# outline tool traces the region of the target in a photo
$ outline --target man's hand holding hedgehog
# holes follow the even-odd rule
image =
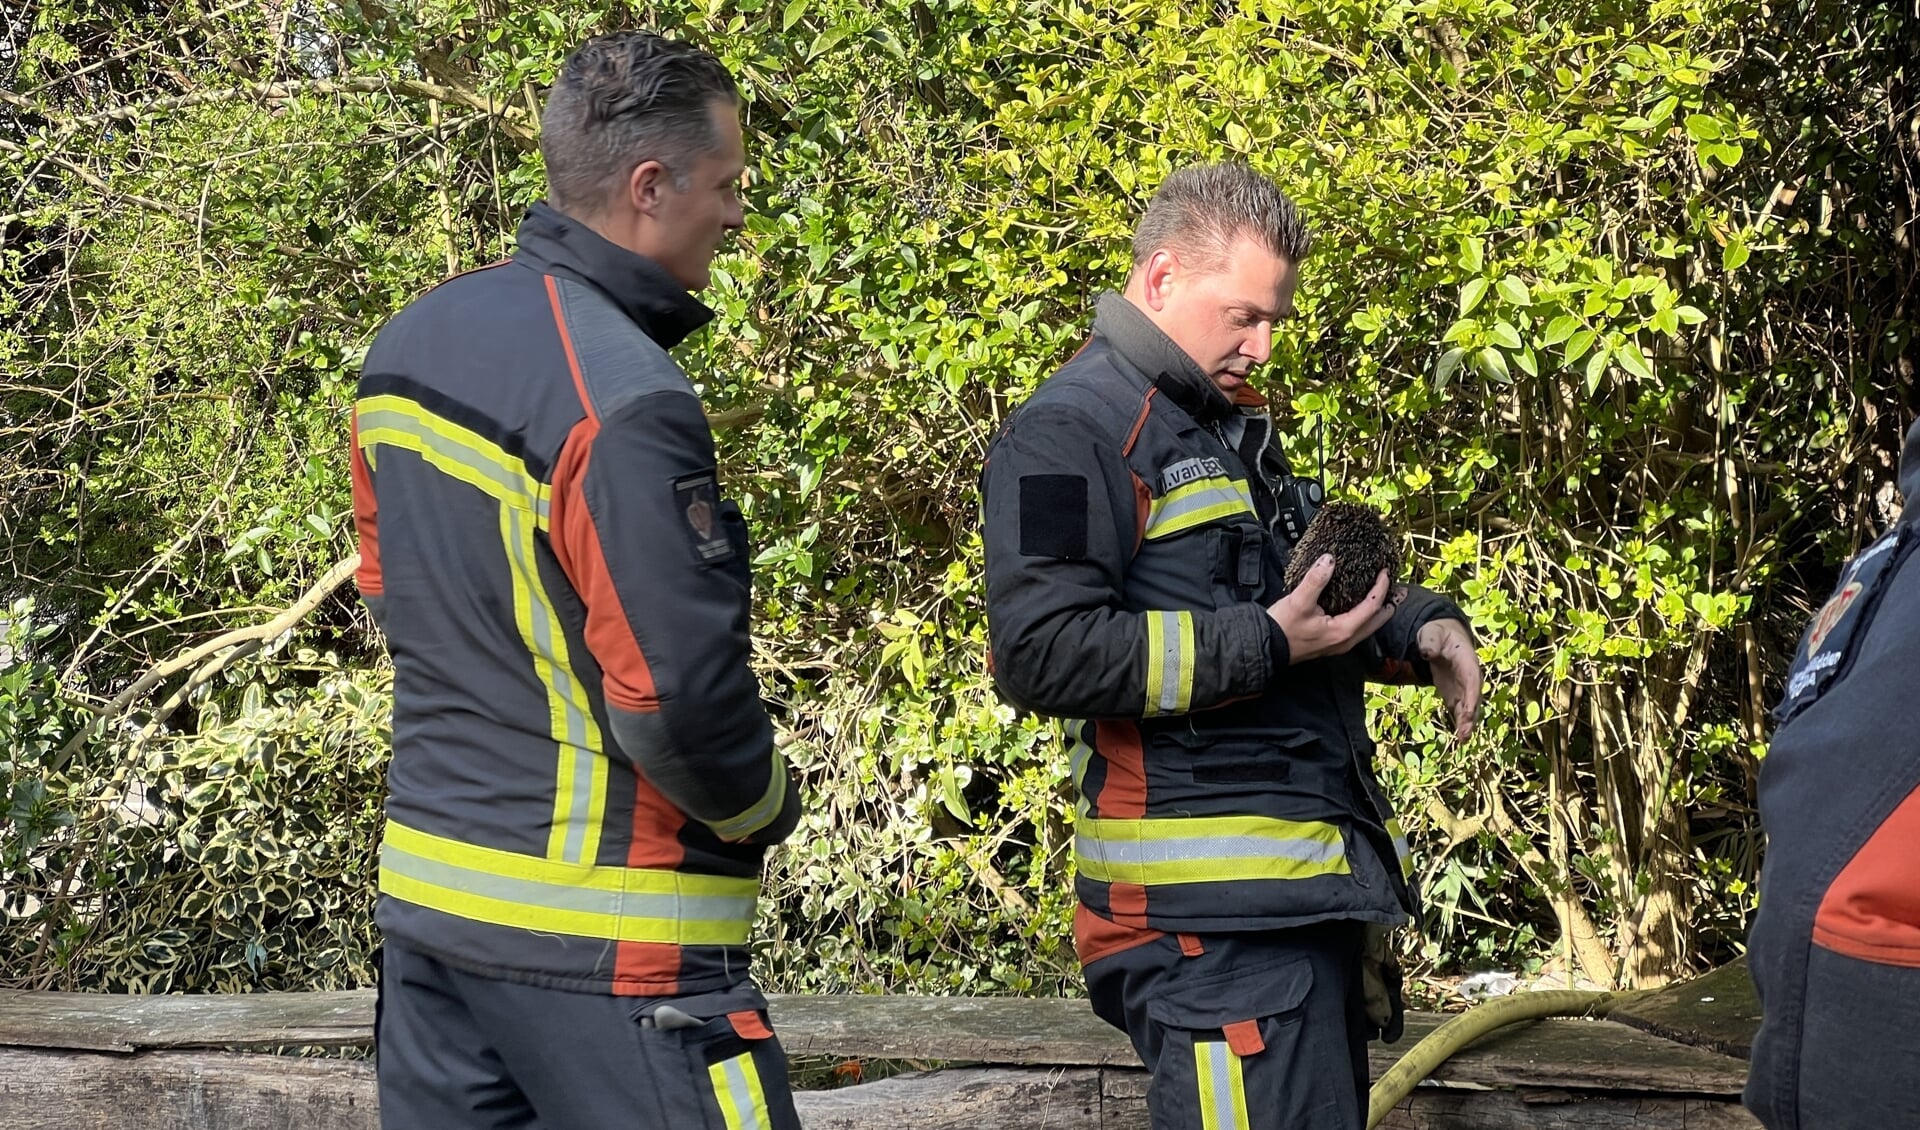
[[[1381,569],[1370,591],[1348,610],[1333,616],[1322,607],[1321,595],[1335,575],[1335,560],[1332,554],[1323,554],[1285,597],[1268,607],[1267,611],[1286,636],[1291,662],[1298,663],[1324,656],[1342,654],[1384,627],[1393,615],[1397,601],[1390,589],[1389,571]]]
[[[1332,501],[1321,508],[1302,537],[1287,568],[1288,595],[1267,610],[1286,635],[1293,663],[1343,653],[1388,625],[1408,591],[1392,581],[1404,564],[1401,541],[1370,506],[1348,501]],[[1482,672],[1470,630],[1459,620],[1443,617],[1420,626],[1413,641],[1449,711],[1456,740],[1464,741],[1473,732],[1481,696]]]

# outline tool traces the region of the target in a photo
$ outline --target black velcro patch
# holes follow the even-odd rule
[[[1082,475],[1035,474],[1020,477],[1020,552],[1024,555],[1074,560],[1086,558],[1088,526],[1088,480]]]

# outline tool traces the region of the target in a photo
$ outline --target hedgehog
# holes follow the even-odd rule
[[[1340,615],[1360,603],[1370,592],[1382,569],[1387,570],[1390,583],[1396,582],[1404,560],[1400,541],[1376,510],[1359,502],[1331,501],[1321,506],[1292,552],[1284,578],[1289,593],[1299,585],[1314,562],[1327,553],[1334,557],[1334,572],[1318,599],[1319,606],[1330,615]]]

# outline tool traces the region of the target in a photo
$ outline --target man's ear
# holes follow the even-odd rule
[[[1177,284],[1181,269],[1177,254],[1169,248],[1162,248],[1153,252],[1140,269],[1143,288],[1143,295],[1149,307],[1156,312],[1162,310]]]
[[[629,206],[636,211],[654,218],[660,208],[663,194],[671,188],[671,176],[662,162],[649,160],[636,165],[630,173],[626,186]]]

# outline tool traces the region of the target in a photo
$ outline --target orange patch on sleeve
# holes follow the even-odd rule
[[[1812,938],[1824,948],[1859,960],[1920,969],[1920,789],[1914,790],[1884,821],[1830,885],[1816,916]]]

